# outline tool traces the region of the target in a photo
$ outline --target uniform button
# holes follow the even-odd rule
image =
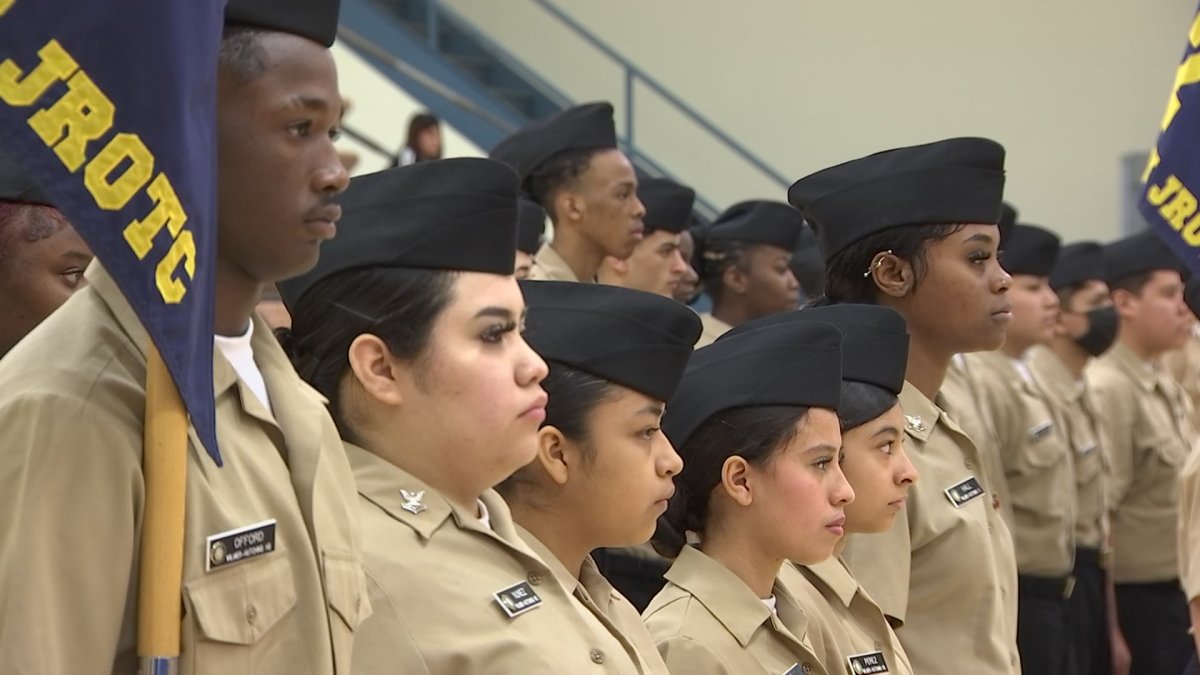
[[[993,495],[993,506],[995,510],[999,510],[1000,508],[1001,503],[999,498],[997,495]]]
[[[257,611],[256,607],[252,604],[248,604],[246,607],[246,619],[249,624],[254,625],[257,619]]]
[[[606,659],[604,652],[598,649],[592,649],[590,652],[590,657],[593,662],[597,664],[601,664],[605,663]]]
[[[802,664],[802,671],[806,674],[811,674],[814,669],[811,663],[807,662]]]
[[[540,584],[542,580],[542,578],[540,574],[534,572],[528,573],[527,579],[530,584],[536,586]]]

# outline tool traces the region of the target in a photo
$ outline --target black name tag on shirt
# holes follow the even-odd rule
[[[782,675],[802,675],[803,671],[800,665],[797,662],[787,669]]]
[[[272,519],[259,523],[209,536],[206,541],[206,572],[267,554],[275,550],[276,520]]]
[[[854,655],[847,657],[847,662],[851,675],[871,675],[890,672],[883,654],[880,650],[873,652]]]
[[[945,489],[944,492],[953,505],[957,508],[960,508],[966,504],[984,494],[984,490],[976,477],[971,476],[961,482]]]
[[[512,618],[531,610],[540,605],[542,601],[527,581],[523,581],[494,593],[495,600],[508,617]]]

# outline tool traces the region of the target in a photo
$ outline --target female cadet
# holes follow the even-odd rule
[[[546,419],[538,434],[537,459],[500,486],[523,538],[554,571],[556,579],[614,633],[644,673],[666,674],[667,670],[637,611],[601,574],[588,552],[601,547],[633,546],[648,542],[674,488],[672,478],[680,472],[681,460],[659,427],[665,403],[673,394],[701,329],[699,319],[689,308],[669,298],[619,287],[568,282],[534,281],[521,284],[528,307],[526,340],[551,366],[543,385],[549,396]]]
[[[338,244],[326,246],[317,269],[282,286],[293,318],[292,351],[301,374],[328,398],[358,485],[368,590],[374,613],[356,633],[354,664],[356,673],[430,672],[435,673],[638,673],[637,667],[608,629],[554,580],[553,571],[520,539],[504,501],[491,489],[536,456],[536,432],[545,415],[546,395],[539,384],[548,368],[519,335],[525,306],[513,274],[518,180],[510,169],[489,159],[455,159],[428,162],[355,178],[344,196]]]
[[[900,397],[913,459],[922,479],[911,491],[900,523],[885,533],[849,538],[844,555],[857,579],[892,620],[904,624],[897,632],[916,672],[926,675],[970,673],[1011,675],[1020,671],[1016,647],[1016,578],[1012,537],[998,510],[976,445],[946,413],[939,391],[954,353],[995,349],[1002,344],[1012,309],[1006,295],[1011,280],[997,261],[998,226],[1004,181],[1003,148],[989,139],[963,138],[879,153],[818,172],[793,184],[788,196],[814,228],[827,266],[827,297],[829,302],[883,304],[903,314],[911,336],[906,378]]]
[[[701,315],[704,331],[696,347],[706,346],[731,327],[759,317],[796,308],[799,300],[799,284],[788,266],[803,230],[803,219],[800,213],[786,204],[770,201],[757,200],[738,203],[730,207],[705,229],[697,245],[704,289],[712,299],[712,310]]]
[[[891,528],[898,513],[904,509],[907,492],[918,475],[905,450],[903,440],[904,418],[898,399],[904,381],[909,341],[904,319],[893,310],[881,306],[848,304],[819,307],[781,314],[741,325],[722,338],[780,323],[795,321],[823,321],[843,332],[843,377],[838,414],[842,436],[842,469],[856,496],[845,508],[847,534],[885,532]],[[905,652],[879,606],[869,596],[838,557],[808,565],[783,565],[779,580],[813,622],[820,627],[823,647],[816,653],[829,670],[848,668],[850,673],[885,673],[910,675],[914,672]],[[844,548],[844,540],[837,545],[837,554]]]
[[[815,322],[795,322],[741,334],[697,351],[664,418],[664,428],[686,462],[667,511],[660,520],[654,543],[662,553],[677,556],[666,576],[668,584],[652,601],[643,616],[671,672],[694,674],[828,673],[808,640],[807,621],[792,595],[776,581],[785,559],[811,564],[829,557],[843,533],[844,507],[854,496],[838,465],[839,432],[837,418],[841,371],[840,334],[833,326]],[[697,538],[697,546],[686,544],[688,535]]]

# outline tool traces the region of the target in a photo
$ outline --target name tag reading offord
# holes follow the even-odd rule
[[[508,617],[512,618],[531,610],[540,605],[542,601],[527,581],[523,581],[494,593],[495,600]]]
[[[209,536],[206,541],[206,571],[210,571],[275,551],[276,519],[271,519],[259,523]]]
[[[854,655],[847,657],[847,661],[850,672],[854,675],[872,675],[890,672],[883,654],[880,650],[873,652]]]
[[[984,494],[984,490],[976,477],[971,476],[961,482],[945,489],[944,492],[953,505],[957,508],[961,508],[962,506]]]

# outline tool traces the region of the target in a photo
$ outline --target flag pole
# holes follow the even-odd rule
[[[175,675],[178,671],[181,637],[182,588],[186,484],[188,419],[182,400],[158,349],[151,340],[148,348],[143,466],[145,485],[144,519],[140,546],[137,643],[141,675]]]

